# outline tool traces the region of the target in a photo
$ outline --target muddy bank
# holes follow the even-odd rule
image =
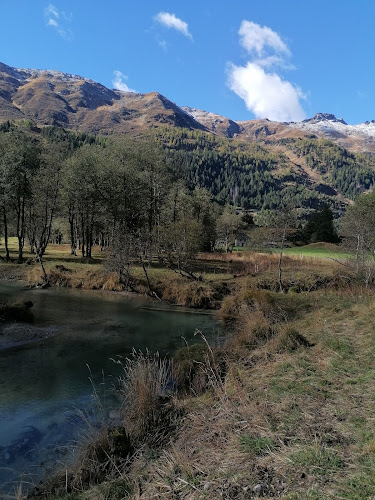
[[[37,327],[28,324],[10,323],[0,324],[0,351],[17,346],[31,343],[47,339],[58,334],[59,332],[57,328],[49,328]]]

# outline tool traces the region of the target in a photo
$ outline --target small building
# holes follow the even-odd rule
[[[238,233],[235,238],[234,245],[236,247],[243,247],[247,246],[249,242],[249,238],[247,234],[245,233]]]

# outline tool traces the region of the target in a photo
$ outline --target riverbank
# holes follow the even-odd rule
[[[91,429],[91,442],[82,448],[76,463],[42,484],[30,495],[30,499],[107,499],[138,498],[237,499],[282,497],[289,500],[326,498],[361,499],[371,498],[375,489],[375,436],[372,422],[375,406],[372,395],[375,376],[373,362],[375,339],[375,303],[372,293],[352,294],[347,291],[320,291],[284,294],[243,288],[231,297],[223,310],[235,329],[223,346],[212,348],[206,345],[186,347],[176,354],[170,369],[179,386],[165,390],[166,365],[154,358],[135,357],[124,369],[124,396],[128,411],[123,412],[116,428]]]
[[[95,248],[93,252],[93,258],[89,260],[70,255],[68,245],[49,245],[44,261],[48,282],[51,286],[82,289],[133,293],[137,295],[151,296],[174,305],[200,309],[219,309],[224,298],[233,292],[246,281],[251,283],[251,287],[277,291],[279,287],[278,276],[278,255],[244,251],[229,253],[212,253],[200,254],[191,263],[191,269],[198,279],[196,280],[181,276],[172,270],[161,266],[154,262],[147,267],[147,279],[141,266],[133,266],[130,270],[131,278],[127,284],[119,282],[118,276],[107,269],[105,265],[104,254]],[[283,258],[283,280],[285,290],[305,291],[329,285],[340,266],[337,262],[325,258],[291,255]],[[25,253],[25,263],[17,264],[15,260],[15,249],[11,245],[13,261],[0,263],[0,279],[13,280],[25,280],[31,286],[42,282],[41,268],[32,255]]]
[[[211,312],[170,306],[157,300],[118,292],[104,291],[91,291],[53,287],[45,289],[26,289],[21,283],[1,282],[0,287],[1,300],[13,303],[33,302],[34,323],[30,326],[44,332],[55,329],[59,332],[57,336],[28,345],[0,351],[0,498],[14,494],[19,478],[32,484],[39,481],[47,471],[55,470],[56,462],[61,463],[74,454],[77,440],[87,442],[84,436],[89,436],[108,415],[112,424],[119,421],[110,410],[123,402],[114,399],[113,390],[117,377],[121,372],[121,366],[113,362],[131,356],[133,350],[142,351],[160,352],[162,356],[170,355],[181,346],[195,342],[194,332],[198,329],[210,340],[216,340],[221,334],[221,325],[216,315]],[[23,441],[25,429],[36,429],[40,438],[34,447],[31,443],[25,454],[24,448],[17,445]],[[106,411],[102,414],[97,412],[98,406],[93,394],[93,386],[99,395],[104,398]],[[88,421],[93,426],[89,433],[84,426]],[[12,323],[12,329],[16,328],[17,323]],[[26,322],[22,328],[30,327]]]
[[[115,425],[108,423],[87,429],[89,440],[80,446],[75,463],[42,483],[29,494],[28,499],[84,500],[172,498],[201,499],[221,498],[236,499],[284,497],[289,500],[330,498],[357,499],[371,498],[375,489],[375,436],[372,422],[375,406],[372,395],[374,380],[375,310],[374,289],[353,273],[349,265],[329,259],[290,256],[283,259],[282,294],[278,277],[278,256],[245,252],[240,253],[199,255],[195,263],[196,268],[202,275],[202,282],[174,276],[173,271],[152,265],[148,270],[152,285],[162,300],[194,308],[197,291],[210,299],[207,303],[219,309],[220,316],[230,324],[233,332],[218,346],[206,344],[204,334],[200,346],[191,342],[176,353],[169,365],[151,355],[136,354],[133,360],[124,362],[122,380],[124,390],[118,393],[127,409],[117,416]],[[50,277],[55,277],[54,287],[121,291],[115,277],[107,272],[100,262],[62,262],[52,260],[45,264]],[[132,270],[140,293],[147,293],[147,285],[142,276],[142,269]],[[39,268],[25,265],[30,279]],[[221,292],[220,296],[212,298],[216,286]]]

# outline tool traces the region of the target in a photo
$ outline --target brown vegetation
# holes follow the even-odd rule
[[[224,300],[223,315],[235,324],[224,345],[214,348],[205,343],[185,347],[176,353],[172,362],[147,354],[137,354],[124,364],[124,376],[121,381],[125,400],[123,428],[135,449],[130,461],[128,457],[99,487],[92,482],[74,497],[62,494],[60,498],[143,498],[189,499],[208,498],[246,499],[255,497],[296,499],[341,498],[370,498],[375,486],[373,467],[375,460],[374,436],[371,420],[374,408],[371,392],[374,374],[372,362],[375,329],[371,318],[375,306],[372,296],[360,299],[349,294],[330,291],[283,295],[270,292],[244,288]],[[40,495],[32,498],[57,498]]]

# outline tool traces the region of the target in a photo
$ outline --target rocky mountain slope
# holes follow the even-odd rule
[[[356,125],[349,125],[341,118],[336,118],[333,114],[323,113],[317,113],[313,118],[298,122],[273,122],[268,119],[243,121],[233,121],[221,116],[192,108],[182,108],[209,130],[222,136],[241,138],[247,140],[274,142],[288,138],[309,137],[313,135],[326,138],[349,150],[361,152],[375,152],[375,120]]]
[[[203,126],[169,100],[156,92],[141,94],[111,90],[98,83],[82,77],[53,71],[16,69],[0,63],[0,122],[11,120],[32,119],[39,125],[56,125],[71,129],[77,129],[83,132],[105,134],[132,132],[139,132],[156,125],[168,125],[198,129],[204,129]]]
[[[234,138],[271,144],[282,139],[301,138],[315,136],[327,138],[349,150],[361,152],[375,152],[375,120],[356,125],[350,125],[330,114],[319,113],[312,118],[299,123],[282,123],[263,120],[235,121],[220,115],[189,107],[179,107],[157,92],[142,94],[109,89],[98,83],[82,77],[49,70],[15,69],[0,62],[0,123],[9,120],[33,119],[38,125],[55,125],[84,132],[108,135],[126,133],[141,133],[148,129],[165,125],[197,129],[212,132],[221,137]]]

